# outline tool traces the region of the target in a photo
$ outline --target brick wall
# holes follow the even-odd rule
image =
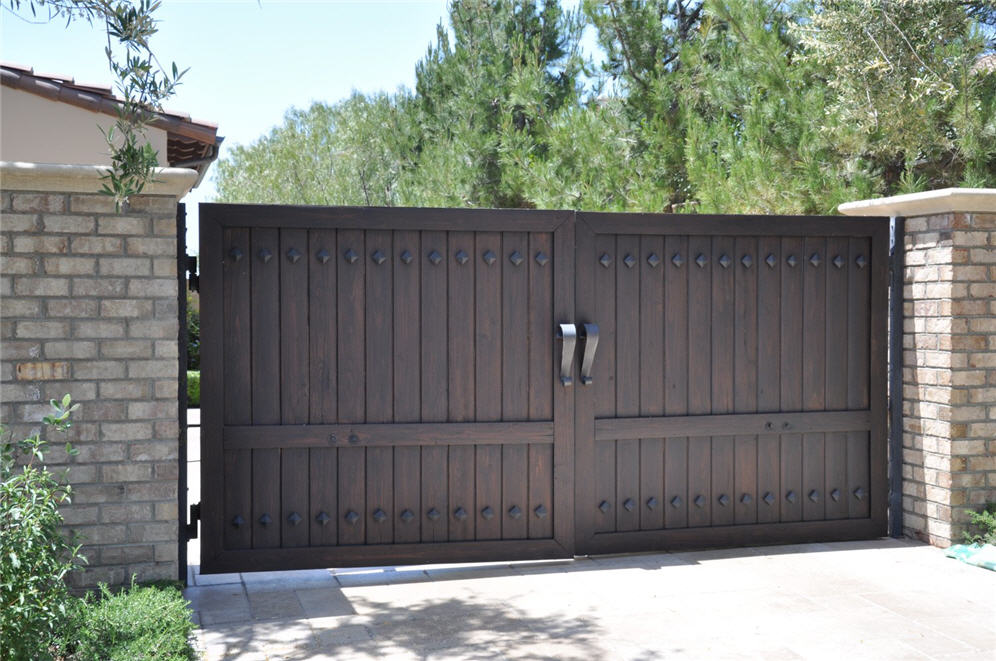
[[[838,207],[846,215],[900,216],[906,217],[902,378],[903,429],[902,433],[903,521],[905,534],[941,546],[962,542],[971,511],[996,500],[996,189],[960,189],[955,188],[848,203]]]
[[[177,577],[178,363],[176,195],[146,195],[133,198],[127,212],[115,213],[113,201],[100,194],[4,191],[0,217],[0,418],[20,438],[33,432],[50,409],[47,401],[69,392],[81,406],[68,437],[79,451],[78,457],[66,457],[61,436],[50,447],[50,465],[67,465],[74,501],[62,509],[68,526],[83,536],[88,567],[71,578],[77,587],[127,582],[134,573],[141,580]]]
[[[996,500],[996,207],[993,213],[948,213],[907,218],[903,379],[904,435],[904,528],[908,534],[942,546],[961,542],[970,510]]]

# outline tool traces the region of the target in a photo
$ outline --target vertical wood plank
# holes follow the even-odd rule
[[[394,541],[394,526],[398,516],[394,509],[394,447],[372,447],[366,449],[366,515],[367,521],[366,544],[386,544]]]
[[[553,353],[555,338],[553,318],[553,276],[555,265],[553,258],[552,236],[547,233],[531,233],[529,237],[528,260],[528,327],[529,347],[528,380],[529,420],[548,420],[553,418]]]
[[[273,259],[280,259],[280,400],[282,424],[304,424],[308,422],[310,405],[309,384],[310,377],[309,356],[309,324],[308,277],[309,273],[308,236],[307,230],[281,229],[279,252]],[[308,449],[281,449],[280,454],[280,514],[281,546],[285,548],[307,546],[309,542],[309,527],[305,519],[309,510],[309,486],[305,476],[309,476]]]
[[[664,272],[669,262],[664,259],[664,238],[655,236],[640,237],[639,267],[640,271],[640,342],[639,346],[640,402],[640,416],[663,416],[665,395],[664,390],[665,363],[664,356]],[[658,438],[640,439],[639,459],[640,483],[638,506],[640,514],[639,526],[642,531],[664,528],[664,440]]]
[[[529,480],[528,529],[528,538],[533,539],[545,539],[553,536],[554,504],[553,497],[554,449],[552,444],[530,444],[528,450]]]
[[[421,365],[420,324],[421,320],[420,273],[425,262],[421,259],[420,234],[415,231],[396,231],[394,235],[393,307],[394,339],[394,421],[399,422],[417,422],[421,420]]]
[[[424,518],[424,511],[421,505],[421,449],[417,447],[395,447],[394,452],[394,539],[396,543],[409,543],[421,541],[421,529]],[[405,512],[410,512],[411,516],[407,516]]]
[[[338,293],[337,297],[338,311],[337,317],[338,329],[337,345],[338,363],[338,423],[358,423],[366,421],[365,340],[365,272],[367,260],[363,231],[343,230],[338,233],[337,277]]]
[[[366,421],[372,423],[392,422],[393,418],[394,394],[393,357],[394,353],[393,338],[393,270],[395,261],[392,255],[393,237],[390,231],[368,231],[364,237],[367,251],[365,281],[366,318],[365,391]]]
[[[848,261],[848,325],[847,348],[848,359],[847,386],[847,404],[849,409],[865,409],[869,407],[870,313],[870,282],[871,264],[870,243],[867,239],[850,239],[850,257]],[[865,432],[849,432],[847,440],[847,486],[848,518],[867,518],[870,514],[870,455],[869,434]],[[858,265],[859,258],[864,258],[864,267]],[[863,497],[856,495],[857,489],[862,489]]]
[[[447,236],[445,232],[423,232],[421,248],[421,313],[422,325],[421,334],[422,422],[441,422],[447,420],[449,403],[448,380],[448,274],[449,265]],[[448,451],[446,447],[423,447],[421,454],[421,536],[423,542],[448,540]]]
[[[527,420],[529,415],[528,364],[528,307],[529,295],[528,264],[528,242],[526,233],[505,233],[502,238],[502,252],[500,256],[502,272],[502,320],[503,327],[502,402],[503,420]]]
[[[252,547],[252,509],[251,505],[252,489],[252,451],[240,450],[242,451],[225,451],[223,455],[225,484],[224,499],[223,541],[225,549],[247,549]],[[239,526],[234,525],[237,516],[243,521]]]
[[[746,413],[757,411],[758,371],[758,268],[768,268],[758,253],[757,239],[750,237],[736,237],[735,242],[734,264],[730,267],[735,269],[734,356],[734,411]],[[757,489],[757,437],[749,435],[737,435],[734,440],[734,488],[732,496],[735,524],[751,524],[757,521],[758,494]]]
[[[338,485],[337,450],[333,448],[312,448],[310,452],[310,470],[309,474],[310,496],[310,510],[307,523],[310,527],[310,545],[315,546],[330,546],[338,543],[338,528],[341,520],[338,516],[337,497]]]
[[[688,302],[688,272],[694,265],[689,255],[687,236],[668,236],[665,241],[664,263],[665,309],[664,315],[665,406],[665,415],[684,415],[688,413],[689,327]],[[665,439],[665,524],[667,528],[686,527],[688,520],[688,440],[685,436]]]
[[[597,321],[600,328],[600,340],[592,372],[593,382],[590,386],[579,385],[578,388],[592,388],[595,418],[616,416],[616,305],[616,264],[622,257],[616,250],[616,237],[612,235],[595,235],[593,252],[582,257],[593,262],[594,295],[595,300],[593,321]],[[616,510],[621,506],[616,497],[616,442],[594,441],[594,480],[595,492],[590,502],[583,505],[592,513],[595,532],[615,531],[616,527]]]
[[[474,355],[475,341],[475,265],[471,260],[474,249],[474,234],[469,232],[450,232],[448,236],[448,250],[446,258],[449,265],[447,294],[448,298],[448,376],[449,404],[448,419],[453,422],[473,420],[475,412],[475,359]]]
[[[310,375],[309,393],[310,397],[310,420],[311,424],[334,423],[337,419],[337,299],[336,275],[337,251],[334,230],[310,230],[309,235],[309,244],[306,257],[309,265],[308,292],[309,359]]]
[[[827,258],[825,238],[808,236],[805,240],[805,254],[807,260],[804,271],[804,288],[803,341],[805,361],[803,371],[803,405],[806,410],[825,410],[826,370],[826,270],[833,267]],[[825,504],[827,496],[824,486],[825,472],[825,442],[823,433],[803,434],[803,520],[821,520],[825,518]]]
[[[281,415],[280,378],[280,351],[274,348],[280,346],[280,247],[279,230],[268,228],[253,229],[251,253],[244,258],[251,260],[252,282],[252,327],[253,363],[252,376],[253,424],[279,424]],[[280,471],[280,450],[276,449],[252,450],[253,510],[253,548],[277,548],[281,542]]]
[[[503,519],[502,500],[502,446],[490,444],[476,446],[475,451],[476,475],[475,479],[476,497],[476,511],[471,513],[476,519],[476,538],[480,540],[500,539]]]
[[[338,334],[337,342],[338,364],[338,411],[340,423],[366,422],[366,361],[365,274],[369,258],[363,232],[356,230],[340,230],[338,234],[337,274]],[[366,467],[365,448],[340,448],[337,458],[338,478],[338,533],[340,545],[352,545],[365,543],[368,516],[365,491]]]
[[[394,363],[394,421],[399,422],[416,422],[421,420],[421,270],[424,264],[420,233],[416,231],[394,231],[392,258],[394,262],[393,281]],[[424,513],[421,503],[421,451],[419,447],[396,447],[394,451],[394,539],[396,543],[420,542]]]
[[[618,258],[614,264],[616,275],[616,380],[616,415],[620,417],[639,416],[640,398],[640,262],[640,240],[638,236],[622,235],[617,237],[617,248]],[[630,531],[639,529],[640,519],[640,475],[639,471],[640,455],[640,440],[620,440],[616,444],[616,531]]]
[[[426,447],[421,448],[421,466],[422,542],[439,542],[448,540],[449,504],[447,493],[449,473],[448,468],[448,448],[444,446]]]
[[[251,304],[252,326],[252,407],[254,424],[280,424],[280,351],[274,349],[280,346],[280,243],[278,230],[267,228],[252,229],[252,244],[250,253],[242,259],[251,261],[252,283],[252,300]]]
[[[475,248],[471,256],[475,272],[475,420],[480,421],[500,421],[502,414],[502,268],[502,254],[501,235],[497,233],[476,233]],[[503,515],[501,494],[502,450],[500,445],[477,445],[475,452],[475,484],[476,510],[470,513],[476,520],[476,539],[500,539]]]
[[[478,233],[475,238],[476,246],[472,258],[476,274],[475,281],[475,367],[475,420],[480,421],[497,421],[502,417],[502,261],[501,235],[496,233]]]
[[[593,415],[597,418],[616,417],[616,343],[613,339],[617,337],[616,316],[617,292],[616,266],[624,255],[618,253],[616,247],[616,237],[612,235],[596,235],[594,241],[594,254],[584,258],[594,260],[594,279],[595,307],[593,320],[599,324],[601,338],[592,371],[594,394],[595,410]],[[607,260],[608,267],[601,261]]]
[[[279,347],[281,424],[307,424],[309,417],[309,380],[310,376],[309,357],[309,318],[308,283],[309,267],[307,230],[281,229],[279,241],[279,253],[272,258],[280,261],[279,273],[280,281],[280,313],[278,318],[280,339]]]
[[[448,236],[448,329],[449,403],[448,420],[453,421],[469,421],[475,417],[475,319],[476,315],[475,294],[475,264],[472,260],[475,246],[475,236],[469,232],[450,232]],[[475,534],[475,454],[472,446],[454,446],[449,448],[448,465],[448,510],[449,522],[448,537],[451,541],[474,539]]]
[[[219,247],[225,254],[222,271],[224,347],[223,377],[224,387],[223,417],[225,424],[250,424],[252,419],[251,396],[251,312],[250,251],[250,235],[247,229],[226,229],[223,233],[223,245]],[[252,547],[252,474],[251,451],[227,451],[223,453],[224,469],[224,485],[223,544],[225,549],[244,549]],[[232,247],[240,249],[244,256],[236,261],[227,254]],[[235,527],[232,522],[239,516],[244,524]]]
[[[252,516],[253,536],[253,548],[278,548],[281,543],[280,470],[281,463],[280,449],[257,449],[252,451],[252,492],[253,512]]]
[[[528,472],[528,446],[520,445],[502,445],[502,452],[502,539],[526,539],[528,531],[528,492],[527,488]]]
[[[449,262],[446,258],[447,244],[445,232],[423,232],[421,250],[421,284],[421,380],[422,422],[442,422],[448,418],[448,373],[447,274]],[[442,474],[431,476],[425,472],[426,466],[423,461],[423,479],[444,479]],[[438,256],[438,264],[433,260]]]
[[[803,239],[798,238],[784,238],[782,242],[782,285],[780,381],[781,391],[781,409],[785,411],[797,411],[802,409],[803,401],[803,290],[804,270],[808,265]],[[781,521],[797,521],[802,519],[802,435],[788,433],[781,436],[781,453],[780,480],[782,491],[778,496],[781,501]]]
[[[733,237],[717,236],[712,239],[712,382],[712,413],[728,413],[733,411],[734,399],[734,334],[735,274],[738,264]],[[711,472],[712,512],[712,525],[731,525],[734,521],[734,438],[726,436],[712,438]]]
[[[826,291],[827,308],[826,331],[826,410],[847,410],[847,351],[849,243],[847,238],[830,238],[827,247],[827,257],[828,261]],[[825,434],[825,465],[826,519],[846,518],[848,511],[846,463],[847,457],[847,432],[834,432]]]
[[[576,554],[578,534],[575,525],[575,475],[580,441],[575,428],[576,403],[576,389],[561,387],[559,379],[560,370],[556,360],[551,360],[548,370],[553,388],[554,443],[551,454],[553,476],[550,497],[553,503],[552,535],[566,558]],[[576,304],[576,280],[578,276],[575,263],[577,247],[576,214],[564,212],[560,214],[561,221],[553,234],[553,280],[552,323],[562,324],[562,320],[578,319]],[[590,479],[586,479],[586,486],[590,484]]]
[[[226,252],[223,264],[223,303],[224,352],[226,359],[223,364],[224,398],[224,424],[250,424],[252,419],[252,346],[251,333],[253,320],[251,316],[252,296],[250,274],[251,260],[250,234],[248,229],[225,229],[222,249]],[[226,253],[236,247],[243,255],[237,262]]]
[[[339,545],[365,544],[368,516],[365,497],[366,467],[366,455],[365,448],[340,448],[337,456],[338,478],[338,503],[339,507],[338,522]]]
[[[757,410],[761,412],[779,411],[781,406],[781,347],[781,287],[782,269],[786,268],[781,249],[781,240],[776,237],[763,237],[758,240],[758,369]],[[780,482],[780,437],[774,434],[760,435],[757,440],[757,522],[762,523],[779,521],[783,494]]]
[[[529,420],[545,420],[553,418],[553,350],[555,341],[553,315],[553,276],[556,265],[551,235],[547,233],[530,233],[529,238],[528,264],[529,268],[529,300],[528,309],[529,347]],[[528,449],[528,487],[527,536],[532,539],[551,538],[553,534],[554,504],[553,499],[553,446],[549,444],[531,444]]]
[[[502,419],[507,420],[527,420],[529,415],[528,367],[528,303],[529,299],[528,258],[528,236],[524,233],[515,232],[502,234],[502,251],[499,257],[502,270],[502,322],[503,326],[502,403]],[[528,533],[528,446],[507,446],[503,447],[502,485],[503,489],[502,533],[503,539],[525,539]]]
[[[309,546],[309,524],[307,518],[310,509],[309,500],[309,482],[310,474],[308,449],[285,449],[280,450],[281,484],[280,488],[281,516],[281,547],[285,548]],[[305,398],[304,406],[306,409],[308,402]]]
[[[712,410],[712,385],[711,380],[713,372],[712,339],[712,275],[715,268],[710,237],[693,236],[689,238],[687,267],[688,271],[688,414],[709,414]],[[711,467],[712,440],[708,437],[689,437],[688,442],[688,523],[690,527],[706,526],[710,524],[712,506]],[[701,266],[697,263],[700,256],[705,263]]]
[[[394,237],[391,231],[366,231],[364,238],[366,250],[363,258],[365,262],[365,280],[364,285],[366,305],[365,397],[366,419],[368,423],[383,423],[393,421],[394,404],[394,295],[393,289],[395,264],[401,261],[393,255]],[[394,510],[394,463],[393,448],[387,447],[366,448],[365,496],[366,544],[390,544],[394,539],[394,526],[397,514]]]
[[[473,446],[450,446],[448,459],[449,483],[448,495],[449,499],[448,513],[450,517],[449,530],[450,541],[471,540],[475,538],[476,511],[475,492],[475,454]]]

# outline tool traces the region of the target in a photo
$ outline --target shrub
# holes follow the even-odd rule
[[[74,661],[131,661],[135,660],[182,661],[197,658],[190,642],[190,635],[195,627],[190,620],[188,607],[177,582],[163,582],[143,586],[133,585],[128,589],[113,594],[105,585],[101,585],[99,594],[90,594],[84,599],[78,600],[71,623],[64,632],[59,647],[65,658]]]
[[[187,370],[199,370],[200,366],[200,323],[199,310],[195,307],[193,298],[188,290],[187,297]]]
[[[187,370],[187,404],[188,408],[198,408],[200,405],[200,371]]]
[[[71,491],[44,463],[46,441],[37,433],[22,441],[12,442],[6,428],[0,428],[0,476],[2,480],[0,487],[0,657],[15,659],[37,659],[50,657],[50,646],[54,636],[70,615],[74,600],[69,593],[63,578],[83,559],[79,554],[80,547],[69,540],[60,529],[63,519],[58,509],[60,504],[69,502]],[[52,399],[53,414],[44,418],[44,424],[61,433],[70,427],[70,415],[77,407],[67,394],[59,404]],[[76,454],[67,442],[66,453]]]
[[[991,544],[996,545],[996,503],[990,503],[985,506],[981,512],[969,512],[970,521],[975,530],[964,533],[964,538],[967,544]]]

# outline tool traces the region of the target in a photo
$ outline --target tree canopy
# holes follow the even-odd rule
[[[440,24],[435,42],[416,65],[416,89],[351,97],[341,102],[288,111],[284,123],[250,145],[240,146],[218,164],[219,201],[343,205],[459,206],[691,212],[830,213],[842,201],[943,186],[996,186],[996,58],[993,41],[996,13],[988,3],[939,0],[586,0],[579,11],[564,11],[556,0],[454,0],[449,7],[450,33]],[[594,29],[602,52],[597,60],[580,52],[584,28]]]

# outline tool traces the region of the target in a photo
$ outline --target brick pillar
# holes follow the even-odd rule
[[[178,454],[178,345],[176,203],[197,178],[193,170],[163,170],[147,194],[133,198],[127,211],[116,213],[112,199],[98,194],[100,169],[87,166],[52,166],[3,163],[0,221],[0,359],[0,418],[19,439],[33,432],[50,409],[47,402],[68,392],[81,405],[67,439],[55,435],[47,457],[50,466],[69,467],[68,480],[73,486],[72,504],[62,508],[67,526],[83,536],[87,568],[71,576],[76,587],[127,583],[133,574],[140,580],[177,578],[178,523],[177,500]],[[80,452],[75,458],[64,454],[64,440],[70,440]]]
[[[903,499],[904,533],[942,547],[961,542],[970,511],[996,499],[996,189],[947,189],[844,204],[839,211],[849,215],[906,216],[903,350]]]

